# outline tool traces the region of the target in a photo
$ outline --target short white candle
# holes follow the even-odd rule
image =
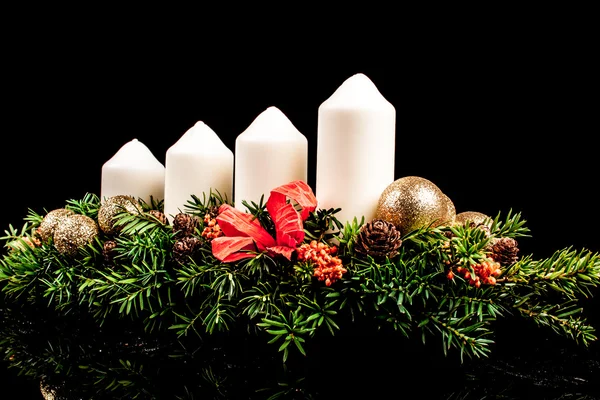
[[[202,121],[198,121],[185,132],[178,141],[169,148],[166,153],[166,160],[164,213],[170,222],[180,212],[187,212],[186,206],[192,199],[193,194],[201,200],[208,200],[210,192],[217,193],[231,202],[232,196],[234,159],[233,152],[226,146],[212,129]]]
[[[295,180],[307,180],[308,143],[306,138],[277,107],[271,106],[264,111],[236,138],[235,151],[234,204],[238,210],[248,211],[241,201],[258,203],[263,194],[266,203],[272,189]]]
[[[157,160],[148,147],[138,140],[134,139],[122,146],[114,156],[103,164],[101,178],[101,192],[100,197],[101,201],[117,195],[128,195],[146,202],[150,205],[151,197],[156,201],[164,200],[164,188],[165,168],[163,164]]]
[[[359,73],[349,78],[325,101],[320,106],[318,112],[317,143],[316,195],[320,208],[342,208],[336,216],[342,223],[351,222],[355,216],[359,222],[363,215],[366,223],[374,218],[379,198],[386,187],[394,181],[395,131],[395,107],[384,98],[371,80],[365,74]]]

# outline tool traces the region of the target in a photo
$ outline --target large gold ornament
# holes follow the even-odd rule
[[[74,214],[64,218],[56,228],[54,234],[54,245],[59,252],[70,255],[75,255],[80,247],[92,242],[99,233],[99,229],[97,223],[90,217],[80,214]]]
[[[440,224],[444,224],[451,225],[454,223],[456,216],[456,210],[455,206],[453,202],[448,196],[444,194],[446,207],[446,220],[440,223]]]
[[[123,195],[117,195],[107,198],[101,205],[98,212],[98,223],[101,230],[107,234],[115,234],[120,230],[120,226],[115,225],[115,218],[117,215],[126,211],[133,214],[144,213],[141,204],[136,199],[131,196]]]
[[[37,230],[37,233],[40,237],[43,242],[46,242],[52,238],[53,238],[54,232],[57,226],[67,217],[71,215],[76,214],[72,211],[64,208],[60,208],[51,211],[47,213],[44,217]]]
[[[490,227],[492,223],[492,219],[487,215],[480,212],[472,211],[466,211],[456,214],[454,224],[464,225],[467,223],[473,223],[475,226],[480,225],[486,225]]]
[[[378,204],[375,217],[393,223],[401,231],[402,235],[419,228],[427,226],[438,226],[453,222],[455,217],[455,208],[453,202],[432,182],[424,178],[416,176],[408,176],[396,180],[385,189],[381,195]]]

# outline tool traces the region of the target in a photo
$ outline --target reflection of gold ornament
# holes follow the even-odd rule
[[[51,211],[47,213],[38,227],[37,232],[43,242],[47,242],[51,238],[53,237],[56,227],[67,217],[71,215],[76,214],[72,211],[64,208],[60,208]]]
[[[81,214],[74,214],[67,217],[56,227],[54,234],[54,245],[58,251],[64,254],[75,255],[78,249],[83,246],[92,242],[99,232],[98,224],[91,218]]]
[[[454,220],[455,214],[455,207],[451,201],[437,186],[427,179],[416,176],[408,176],[396,180],[386,188],[380,196],[375,217],[393,223],[401,231],[402,235],[419,228],[427,226],[438,226]]]
[[[101,205],[98,212],[98,223],[101,230],[107,234],[115,234],[120,230],[120,226],[115,226],[115,216],[126,211],[133,214],[142,213],[143,211],[140,203],[131,196],[121,195],[116,195],[105,200]]]
[[[479,212],[473,211],[466,211],[456,214],[454,222],[455,224],[464,225],[468,222],[473,223],[475,226],[483,224],[491,227],[492,222],[491,218],[485,214]]]
[[[54,388],[47,384],[42,380],[40,382],[40,390],[44,400],[55,400],[59,397],[57,397],[57,392]]]

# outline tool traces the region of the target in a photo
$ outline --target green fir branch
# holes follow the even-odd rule
[[[514,213],[511,208],[502,220],[499,212],[492,222],[491,229],[491,233],[496,237],[508,237],[512,238],[523,237],[530,237],[530,230],[526,225],[526,221],[522,218],[521,213]]]
[[[289,355],[291,343],[302,355],[306,356],[303,344],[307,340],[303,337],[312,333],[315,328],[307,327],[309,322],[301,312],[298,308],[286,314],[280,311],[268,318],[262,318],[260,323],[256,325],[263,328],[265,332],[273,336],[268,343],[279,343],[278,351],[283,353],[283,362],[286,362]]]
[[[77,214],[85,215],[95,220],[97,219],[98,214],[101,204],[100,198],[96,194],[90,193],[86,193],[82,199],[80,200],[71,199],[66,201],[65,208],[72,211]]]
[[[218,190],[210,188],[209,193],[203,193],[202,198],[194,194],[191,195],[191,199],[188,200],[184,206],[183,212],[203,218],[207,212],[212,212],[217,209],[224,204],[234,205],[228,198],[226,194],[221,194]]]
[[[593,290],[600,285],[600,254],[591,252],[587,250],[577,250],[570,247],[553,252],[550,257],[539,260],[533,260],[530,256],[522,259],[509,268],[504,275],[504,281],[513,282],[521,286],[531,286],[540,294],[553,291],[572,299],[578,296],[583,296],[588,298],[593,296]]]
[[[335,217],[335,214],[342,210],[339,208],[331,208],[329,209],[318,209],[310,213],[308,217],[304,222],[305,241],[315,240],[318,242],[330,242],[341,234],[342,229],[344,228],[343,224]],[[345,237],[350,240],[349,236]]]
[[[585,321],[581,316],[583,312],[583,308],[578,306],[576,301],[571,300],[564,303],[551,305],[544,303],[527,303],[516,308],[522,317],[533,320],[536,325],[552,329],[557,335],[566,337],[587,347],[592,342],[597,340],[596,329]]]

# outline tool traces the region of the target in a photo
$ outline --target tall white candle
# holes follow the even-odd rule
[[[235,151],[234,204],[238,210],[247,211],[242,201],[259,203],[262,194],[266,203],[272,189],[295,180],[307,180],[307,167],[308,143],[306,138],[277,107],[271,106],[257,116],[253,122],[236,138]]]
[[[232,200],[234,158],[233,153],[221,140],[213,130],[202,121],[198,121],[185,132],[178,141],[169,148],[166,153],[166,160],[164,212],[170,222],[180,212],[186,212],[186,206],[192,199],[192,194],[202,200],[208,197],[211,192],[218,193],[228,200]]]
[[[164,186],[165,168],[163,164],[157,160],[148,147],[137,139],[133,139],[122,146],[114,156],[103,164],[101,176],[101,192],[100,197],[101,201],[117,195],[128,195],[146,202],[150,204],[151,198],[157,201],[164,200]]]
[[[336,216],[342,223],[351,222],[355,216],[359,221],[364,216],[366,223],[374,218],[379,198],[386,187],[394,181],[395,131],[395,107],[384,98],[371,80],[365,74],[359,73],[349,78],[325,101],[320,106],[318,112],[317,142],[316,195],[320,208],[342,208]]]

